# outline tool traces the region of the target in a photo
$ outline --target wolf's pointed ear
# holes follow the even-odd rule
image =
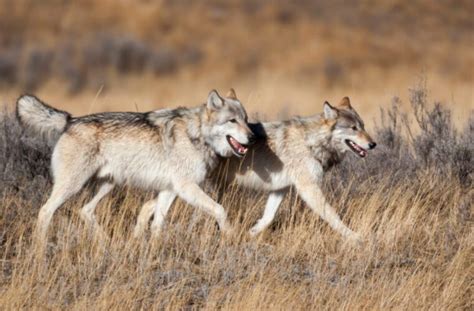
[[[216,90],[212,90],[209,94],[208,96],[207,103],[207,108],[213,110],[217,110],[221,109],[224,105],[224,101],[220,96]]]
[[[351,109],[352,107],[350,103],[350,101],[349,96],[348,98],[347,96],[343,98],[340,102],[338,106],[339,107],[347,109]]]
[[[230,88],[230,89],[226,95],[226,97],[234,100],[237,100],[237,96],[235,90],[232,88]]]
[[[329,104],[329,102],[325,101],[324,106],[324,117],[329,120],[336,119],[338,115],[338,110],[334,107]]]

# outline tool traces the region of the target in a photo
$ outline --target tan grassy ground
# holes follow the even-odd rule
[[[143,195],[121,190],[98,206],[98,213],[112,239],[104,244],[87,233],[78,217],[78,208],[91,193],[86,192],[62,208],[54,217],[47,258],[36,262],[30,250],[30,235],[37,211],[17,197],[7,196],[2,199],[0,227],[8,229],[3,232],[3,252],[0,266],[4,274],[0,286],[0,304],[3,309],[68,309],[81,310],[140,309],[221,308],[233,310],[318,309],[381,309],[466,310],[472,307],[473,232],[469,222],[470,206],[460,200],[460,188],[457,183],[426,172],[404,186],[364,194],[348,203],[344,194],[334,202],[335,206],[346,204],[345,222],[366,236],[368,242],[357,248],[342,242],[340,237],[314,215],[297,198],[286,199],[275,225],[254,241],[245,234],[262,210],[263,197],[244,192],[230,192],[224,199],[224,204],[239,233],[234,239],[223,239],[211,218],[178,201],[170,211],[167,230],[158,241],[150,241],[148,237],[135,241],[130,236]],[[382,190],[389,180],[365,180],[364,184],[379,183]],[[12,222],[7,215],[16,214]]]

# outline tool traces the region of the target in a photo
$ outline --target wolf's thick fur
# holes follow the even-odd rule
[[[366,156],[366,150],[374,148],[375,144],[364,128],[364,123],[350,104],[349,98],[345,97],[336,109],[326,102],[324,106],[324,113],[304,118],[295,118],[280,122],[258,123],[249,125],[257,136],[257,141],[250,152],[242,160],[230,159],[223,161],[217,170],[224,174],[227,183],[235,182],[242,186],[257,190],[264,190],[270,192],[263,216],[250,231],[250,235],[256,235],[267,227],[272,221],[288,189],[293,186],[309,207],[328,223],[333,228],[345,237],[352,240],[359,240],[360,236],[344,225],[335,211],[325,199],[320,187],[324,172],[332,166],[340,162],[347,151],[352,151],[362,157]],[[141,231],[154,211],[145,207],[139,215],[136,231]],[[156,210],[155,217],[163,217],[170,206],[163,205]],[[215,177],[221,184],[222,178]]]
[[[209,172],[217,166],[220,157],[229,157],[234,154],[241,155],[247,151],[245,145],[251,142],[253,135],[247,124],[247,115],[241,103],[236,98],[221,98],[216,91],[211,91],[206,104],[192,109],[183,108],[159,110],[146,113],[121,112],[96,114],[73,118],[68,113],[51,108],[32,96],[24,96],[19,99],[17,105],[17,113],[21,123],[41,133],[59,137],[52,153],[52,172],[54,184],[50,198],[40,210],[38,219],[36,237],[43,241],[53,214],[66,200],[81,189],[87,180],[94,176],[105,181],[94,198],[81,209],[81,217],[88,223],[97,227],[93,212],[98,202],[118,184],[125,184],[142,188],[161,191],[162,203],[174,199],[176,195],[190,204],[200,208],[215,217],[223,232],[230,229],[224,209],[203,192],[199,186]],[[161,227],[158,217],[154,221],[154,227]]]

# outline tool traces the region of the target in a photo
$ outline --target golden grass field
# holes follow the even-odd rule
[[[4,196],[2,205],[16,208],[13,224],[3,217],[0,221],[2,227],[9,230],[3,234],[1,265],[3,272],[0,301],[3,310],[50,309],[99,310],[172,309],[281,310],[336,309],[349,310],[368,309],[467,310],[472,307],[473,239],[471,207],[462,207],[460,186],[455,181],[425,172],[417,180],[394,188],[387,187],[388,180],[364,180],[363,184],[378,183],[380,188],[346,202],[344,194],[332,202],[336,206],[346,206],[344,221],[367,238],[366,243],[357,247],[344,243],[339,236],[313,214],[296,198],[286,199],[275,226],[256,239],[249,239],[246,232],[262,212],[265,198],[244,192],[229,192],[222,201],[238,231],[235,238],[227,239],[221,236],[214,221],[204,214],[180,202],[174,205],[168,219],[167,229],[159,240],[133,240],[130,236],[143,195],[125,190],[104,201],[98,208],[100,223],[104,224],[112,239],[104,245],[87,232],[78,216],[78,209],[91,194],[86,192],[59,210],[51,228],[48,256],[39,261],[31,251],[30,236],[37,210],[16,196]]]
[[[6,107],[0,117],[0,310],[440,310],[473,310],[474,277],[473,184],[474,175],[474,104],[473,1],[464,1],[310,1],[148,1],[0,1],[0,102]],[[155,194],[125,187],[117,189],[97,206],[97,217],[110,239],[103,240],[93,235],[78,217],[79,208],[94,195],[94,183],[58,210],[50,227],[46,254],[40,257],[32,245],[32,232],[40,206],[47,200],[52,184],[47,168],[51,151],[42,140],[23,134],[10,112],[21,93],[33,93],[51,105],[77,115],[105,111],[145,111],[164,107],[193,106],[204,102],[209,91],[214,88],[224,93],[232,86],[253,119],[278,119],[321,112],[325,99],[334,104],[347,95],[379,145],[365,160],[350,156],[325,176],[324,193],[347,225],[364,236],[364,244],[352,246],[316,216],[293,192],[285,199],[272,226],[254,240],[246,233],[262,214],[267,195],[231,187],[221,200],[237,232],[231,237],[222,236],[212,218],[179,200],[172,206],[163,235],[155,241],[148,235],[136,241],[130,237],[141,205]],[[386,114],[382,123],[380,109],[388,110],[394,102],[398,105],[397,121]],[[417,101],[413,96],[421,87],[422,118],[415,122]],[[444,113],[433,108],[435,101],[443,103]],[[411,133],[402,119],[405,112],[410,122]],[[217,199],[214,189],[206,188]]]

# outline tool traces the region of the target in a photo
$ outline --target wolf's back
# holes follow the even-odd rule
[[[58,110],[42,102],[36,97],[28,95],[22,95],[17,101],[17,105],[16,109],[18,120],[23,127],[31,129],[36,132],[45,137],[51,142],[54,143],[59,136],[65,131],[68,122],[71,118],[70,114],[64,111]]]

